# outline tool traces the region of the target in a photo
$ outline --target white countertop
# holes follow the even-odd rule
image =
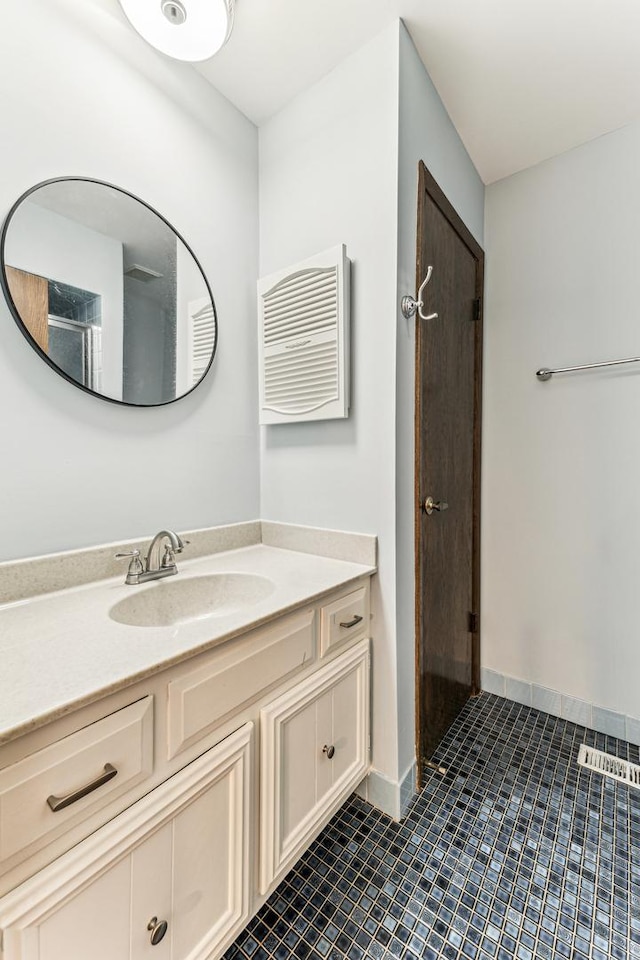
[[[0,744],[89,703],[228,640],[375,571],[376,567],[260,544],[188,561],[180,559],[177,576],[143,585],[125,586],[122,576],[11,603],[0,604]],[[163,583],[174,583],[180,578],[206,575],[215,573],[248,573],[269,578],[275,585],[269,596],[232,613],[192,620],[174,626],[152,627],[129,626],[110,619],[109,608],[135,591],[162,588]]]

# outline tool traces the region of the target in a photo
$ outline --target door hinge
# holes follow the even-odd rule
[[[471,611],[468,616],[468,629],[470,633],[477,633],[479,629],[479,615]]]
[[[481,313],[482,305],[480,297],[473,300],[473,304],[471,320],[474,322],[478,322],[481,318]]]

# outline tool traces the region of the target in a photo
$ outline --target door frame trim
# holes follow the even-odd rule
[[[418,200],[416,246],[416,290],[424,278],[424,269],[420,262],[422,237],[426,214],[423,198],[427,195],[445,218],[476,260],[476,275],[475,296],[480,302],[479,316],[476,320],[473,451],[473,528],[472,533],[473,553],[472,596],[473,612],[477,614],[477,630],[472,635],[472,697],[480,693],[480,532],[482,392],[483,330],[484,252],[422,160],[418,164]],[[418,400],[422,383],[421,371],[419,362],[424,325],[416,316],[415,333],[414,461],[415,637],[415,705],[417,789],[423,784],[422,732],[420,723],[422,694],[420,679],[421,675],[421,639],[423,627],[420,600],[420,546],[422,529],[420,507],[420,465],[421,443]]]

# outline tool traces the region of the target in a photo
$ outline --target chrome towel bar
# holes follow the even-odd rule
[[[542,368],[536,371],[536,377],[541,381],[546,381],[551,379],[552,375],[597,368],[640,362],[640,357],[632,358],[609,361],[574,366],[554,369]]]

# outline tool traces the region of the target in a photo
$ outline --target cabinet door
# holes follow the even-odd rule
[[[123,860],[68,901],[63,908],[56,910],[46,919],[23,932],[21,939],[25,941],[25,958],[42,960],[57,960],[86,957],[92,960],[129,960],[130,947],[129,922],[131,888],[130,865],[127,860]],[[12,931],[6,933],[5,952],[7,959],[23,955],[14,951]]]
[[[311,677],[274,701],[261,711],[261,853],[260,886],[263,894],[281,879],[367,772],[369,763],[369,640],[364,640],[324,667]]]
[[[202,960],[218,957],[244,926],[249,916],[248,864],[250,811],[249,754],[252,724],[247,724],[49,866],[0,900],[0,929],[5,947],[2,960]],[[151,944],[150,921],[166,922],[166,933],[156,945]]]
[[[209,958],[217,946],[230,942],[229,931],[239,931],[248,920],[248,896],[246,890],[247,861],[243,854],[243,839],[248,823],[243,824],[242,806],[236,789],[227,779],[218,781],[175,818],[173,826],[173,881],[174,889],[173,912],[173,960]]]
[[[140,846],[133,850],[127,861],[131,871],[130,927],[131,960],[142,960],[146,957],[155,960],[172,960],[172,936],[175,913],[172,907],[172,855],[174,821],[172,820],[146,839]],[[168,924],[167,933],[160,942],[152,946],[149,922],[154,917],[161,923],[164,919]]]

